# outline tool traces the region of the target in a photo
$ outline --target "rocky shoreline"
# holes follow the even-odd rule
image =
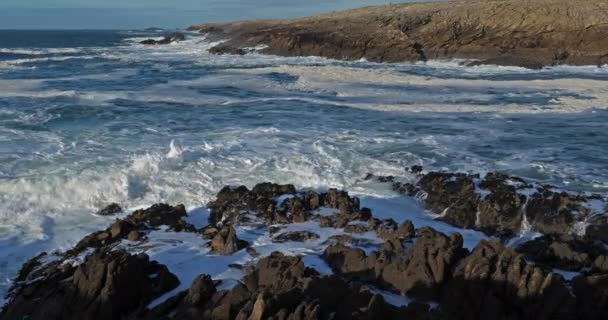
[[[225,187],[209,205],[208,225],[198,228],[186,221],[188,214],[183,206],[156,205],[144,210],[138,210],[114,222],[109,228],[86,236],[72,249],[64,253],[40,254],[24,264],[15,281],[0,315],[0,319],[601,319],[608,309],[608,252],[606,199],[602,195],[575,194],[498,173],[491,173],[484,176],[424,171],[420,166],[409,170],[418,177],[410,182],[398,182],[396,178],[370,175],[366,178],[392,184],[393,190],[416,198],[440,220],[459,227],[481,230],[494,238],[480,241],[471,252],[463,246],[463,238],[459,233],[445,234],[426,226],[415,226],[405,215],[402,222],[376,218],[371,210],[361,206],[360,199],[333,188],[325,192],[299,191],[292,185],[258,184],[251,190],[245,187]],[[169,267],[151,260],[147,254],[129,251],[130,246],[147,246],[153,232],[163,232],[169,235],[190,234],[207,242],[210,256],[218,258],[246,252],[246,262],[229,267],[243,271],[244,276],[232,286],[223,286],[221,281],[202,273],[183,291],[175,292],[181,282]],[[319,258],[331,269],[327,273],[308,266],[303,256],[273,252],[264,256],[256,251],[256,244],[239,238],[235,228],[246,226],[262,227],[274,242],[290,244],[319,241],[320,235],[310,230],[290,230],[290,226],[302,223],[318,225],[319,230],[328,229],[340,231],[326,240]],[[522,232],[539,232],[536,238],[514,246],[508,242]],[[99,212],[108,215],[117,214],[121,208],[113,203]],[[390,296],[402,296],[408,303],[397,305],[390,302]],[[360,234],[378,238],[378,243],[370,243]],[[556,270],[573,271],[575,276],[566,277]]]
[[[535,69],[555,65],[603,65],[608,63],[608,26],[605,22],[608,18],[608,1],[569,0],[541,0],[535,1],[507,0],[480,1],[476,0],[454,0],[444,2],[400,4],[364,8],[290,20],[258,20],[227,23],[211,23],[192,26],[190,30],[205,33],[210,41],[223,41],[209,51],[215,53],[244,54],[252,51],[281,56],[317,56],[345,60],[365,60],[377,62],[425,61],[432,59],[474,59],[472,65],[486,64],[518,66]]]

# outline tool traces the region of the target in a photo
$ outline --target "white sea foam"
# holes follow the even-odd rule
[[[78,53],[82,50],[78,48],[46,48],[36,49],[10,48],[0,48],[0,53],[10,54],[23,55],[40,55],[59,54],[63,54]]]
[[[481,156],[470,150],[478,144],[494,144],[504,132],[490,125],[483,126],[483,135],[474,130],[480,123],[458,122],[462,134],[443,132],[460,120],[449,119],[434,130],[391,128],[381,116],[373,127],[358,127],[359,118],[338,118],[324,108],[357,116],[357,110],[342,107],[381,111],[462,112],[492,111],[497,121],[510,121],[503,113],[557,113],[607,108],[608,87],[603,80],[590,78],[607,73],[606,68],[557,66],[539,71],[496,66],[464,67],[457,61],[432,61],[427,63],[386,65],[367,62],[339,62],[316,57],[274,57],[255,53],[242,56],[210,55],[207,50],[216,44],[196,37],[168,46],[144,46],[131,39],[116,47],[102,48],[81,49],[33,50],[20,52],[34,57],[0,62],[1,72],[10,76],[0,80],[0,96],[8,107],[0,109],[0,181],[0,262],[0,295],[4,293],[21,264],[37,252],[71,248],[84,234],[107,227],[112,219],[91,214],[102,206],[115,201],[128,210],[162,202],[186,205],[199,211],[188,220],[200,227],[207,221],[204,207],[224,185],[252,185],[265,181],[294,184],[299,188],[322,190],[337,186],[362,197],[362,204],[371,208],[378,218],[411,219],[417,227],[429,225],[445,233],[463,232],[466,248],[473,248],[484,235],[478,232],[459,229],[432,219],[415,200],[398,197],[387,185],[361,180],[369,172],[408,178],[404,168],[416,164],[430,165],[433,169],[458,170],[479,172],[496,168],[529,169],[544,177],[567,173],[579,177],[586,163],[572,162],[573,170],[551,153],[570,154],[561,150],[525,150],[509,156]],[[149,252],[153,258],[170,265],[187,286],[198,273],[193,267],[211,259],[199,240],[179,233],[176,245],[165,239],[175,234],[153,234],[157,247]],[[306,254],[305,263],[325,274],[331,271],[317,258],[322,247],[319,242],[308,245],[276,245],[262,231],[240,229],[239,234],[257,243],[265,254],[277,249],[294,254]],[[286,125],[273,111],[264,118],[249,114],[253,122],[238,113],[259,104],[289,107],[312,106],[313,125],[294,116]],[[83,67],[54,79],[44,72],[34,81],[29,73],[19,78],[19,68],[31,64],[43,69],[46,62],[60,62],[70,59],[83,59]],[[233,285],[242,274],[232,269],[225,273],[227,264],[247,258],[242,253],[219,260],[217,269],[204,270],[225,281],[225,286]],[[210,123],[181,117],[186,109],[195,112],[208,106],[224,107]],[[495,97],[502,94],[553,99],[549,105],[514,102],[500,104]],[[118,89],[76,84],[81,80],[126,81],[130,84]],[[169,107],[158,108],[163,118],[158,122],[156,104],[182,104],[191,107],[168,114]],[[559,79],[524,80],[526,75],[563,74],[570,75]],[[170,73],[181,62],[196,70],[181,77]],[[20,98],[65,98],[69,104],[42,99],[34,107]],[[486,75],[519,75],[518,80],[475,79]],[[297,226],[322,233],[323,239],[340,230],[319,230],[309,224]],[[69,90],[53,87],[56,82],[72,82]],[[523,241],[538,235],[530,231],[513,241]],[[596,188],[608,184],[591,173]],[[157,78],[141,75],[151,70],[159,74]],[[142,104],[151,109],[144,115],[139,113]],[[591,79],[580,79],[571,74],[584,74]],[[394,115],[406,121],[411,114]],[[331,214],[333,210],[323,209],[320,214]],[[44,54],[75,54],[48,57]],[[522,144],[531,136],[521,135]],[[107,65],[117,67],[106,72]]]
[[[274,72],[287,74],[298,77],[297,82],[289,88],[294,90],[323,92],[334,91],[339,96],[350,100],[340,101],[339,105],[382,111],[431,112],[497,112],[510,113],[577,112],[595,109],[608,109],[608,90],[604,80],[582,79],[569,79],[565,78],[541,80],[478,80],[450,78],[446,79],[397,73],[391,70],[381,70],[334,66],[285,66],[245,70],[243,72],[258,74]],[[432,96],[436,100],[442,100],[441,92],[448,89],[456,91],[447,93],[450,99],[475,98],[483,102],[492,97],[491,90],[508,90],[524,94],[534,92],[544,93],[548,91],[555,92],[551,103],[541,106],[523,103],[488,104],[452,103],[428,103],[428,93],[423,92],[417,100],[416,91],[405,90],[411,86],[434,90],[438,93]],[[390,100],[413,101],[414,102],[391,104]],[[371,96],[375,99],[373,103],[367,102]],[[377,86],[387,86],[386,90]]]
[[[49,57],[39,58],[19,59],[0,61],[0,70],[5,69],[13,69],[23,67],[24,64],[34,63],[53,62],[59,62],[71,60],[89,60],[97,58],[97,56],[91,55],[87,55],[85,56],[69,56]]]

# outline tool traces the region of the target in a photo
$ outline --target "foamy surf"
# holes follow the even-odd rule
[[[581,191],[602,192],[608,190],[606,125],[608,121],[608,92],[606,68],[561,66],[537,70],[493,66],[465,67],[460,60],[391,65],[366,62],[343,62],[314,57],[277,57],[253,53],[242,56],[208,54],[208,50],[217,44],[191,33],[188,40],[168,46],[144,46],[137,42],[148,34],[106,32],[94,33],[96,45],[73,42],[73,48],[4,48],[2,52],[16,57],[0,61],[0,261],[0,293],[3,297],[21,263],[38,252],[67,249],[89,232],[105,228],[113,219],[93,214],[101,207],[115,201],[127,210],[146,207],[158,202],[183,203],[190,209],[203,208],[224,185],[254,185],[260,182],[292,183],[301,189],[323,190],[335,186],[362,197],[363,204],[382,217],[413,220],[416,226],[430,225],[445,233],[463,232],[467,249],[485,237],[476,231],[462,230],[434,220],[416,201],[396,195],[389,187],[363,180],[366,174],[391,175],[403,179],[412,179],[405,168],[420,164],[429,169],[482,173],[496,170]],[[154,258],[166,263],[174,252],[189,266],[207,258],[202,250],[190,261],[186,257],[199,243],[184,238],[176,247],[159,238]],[[323,266],[312,253],[307,261],[324,272]],[[219,272],[213,274],[235,282],[239,275]],[[241,230],[241,235],[264,242],[251,230]],[[320,251],[320,246],[312,248],[294,247],[291,252]]]

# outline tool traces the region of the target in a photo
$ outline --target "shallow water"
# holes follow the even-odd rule
[[[112,219],[92,215],[97,209],[110,202],[118,202],[126,208],[143,207],[157,202],[184,203],[189,209],[204,206],[224,184],[253,184],[265,181],[295,184],[299,188],[341,187],[365,197],[368,206],[379,209],[379,215],[398,216],[418,219],[418,226],[427,222],[447,232],[455,231],[421,216],[421,210],[382,186],[362,180],[368,172],[406,177],[405,167],[421,164],[428,169],[479,172],[498,170],[577,191],[602,192],[608,191],[608,68],[586,67],[557,67],[534,71],[511,67],[463,67],[456,61],[388,65],[364,62],[338,62],[314,57],[282,58],[253,54],[245,56],[214,56],[205,52],[211,45],[202,37],[191,33],[188,41],[167,46],[147,47],[137,44],[137,40],[162,34],[122,31],[18,32],[0,31],[0,282],[2,296],[21,262],[40,250],[66,249],[87,233],[106,226]],[[470,234],[471,242],[480,236]]]

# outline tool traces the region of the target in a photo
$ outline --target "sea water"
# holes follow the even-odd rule
[[[337,186],[357,195],[378,216],[413,220],[416,226],[431,225],[445,232],[464,232],[466,246],[472,248],[483,235],[434,222],[414,200],[398,196],[386,185],[363,180],[367,173],[409,178],[406,167],[422,164],[426,169],[482,173],[497,170],[575,191],[608,192],[608,68],[560,66],[537,70],[492,66],[464,67],[462,61],[432,61],[425,63],[380,64],[363,61],[343,62],[314,57],[284,58],[253,53],[244,56],[210,55],[207,50],[214,45],[203,36],[189,32],[187,41],[164,46],[144,46],[137,42],[150,37],[163,37],[163,33],[136,31],[0,31],[0,295],[4,296],[21,263],[38,252],[70,249],[85,234],[106,227],[115,218],[95,216],[96,210],[114,201],[129,210],[161,202],[187,205],[200,226],[205,223],[205,206],[224,185],[254,185],[260,182],[294,183],[296,187],[322,190]],[[181,234],[181,248],[158,246],[148,254],[163,263],[181,262],[179,256],[199,264],[209,259],[199,240]],[[293,253],[320,252],[315,242],[298,247],[272,246],[265,235],[240,228],[240,235],[255,243],[263,252],[279,249]],[[209,271],[221,278],[224,270]],[[184,279],[197,276],[190,269]],[[313,254],[307,261],[319,265]],[[225,264],[243,258],[237,255]],[[226,279],[239,277],[230,273]]]

